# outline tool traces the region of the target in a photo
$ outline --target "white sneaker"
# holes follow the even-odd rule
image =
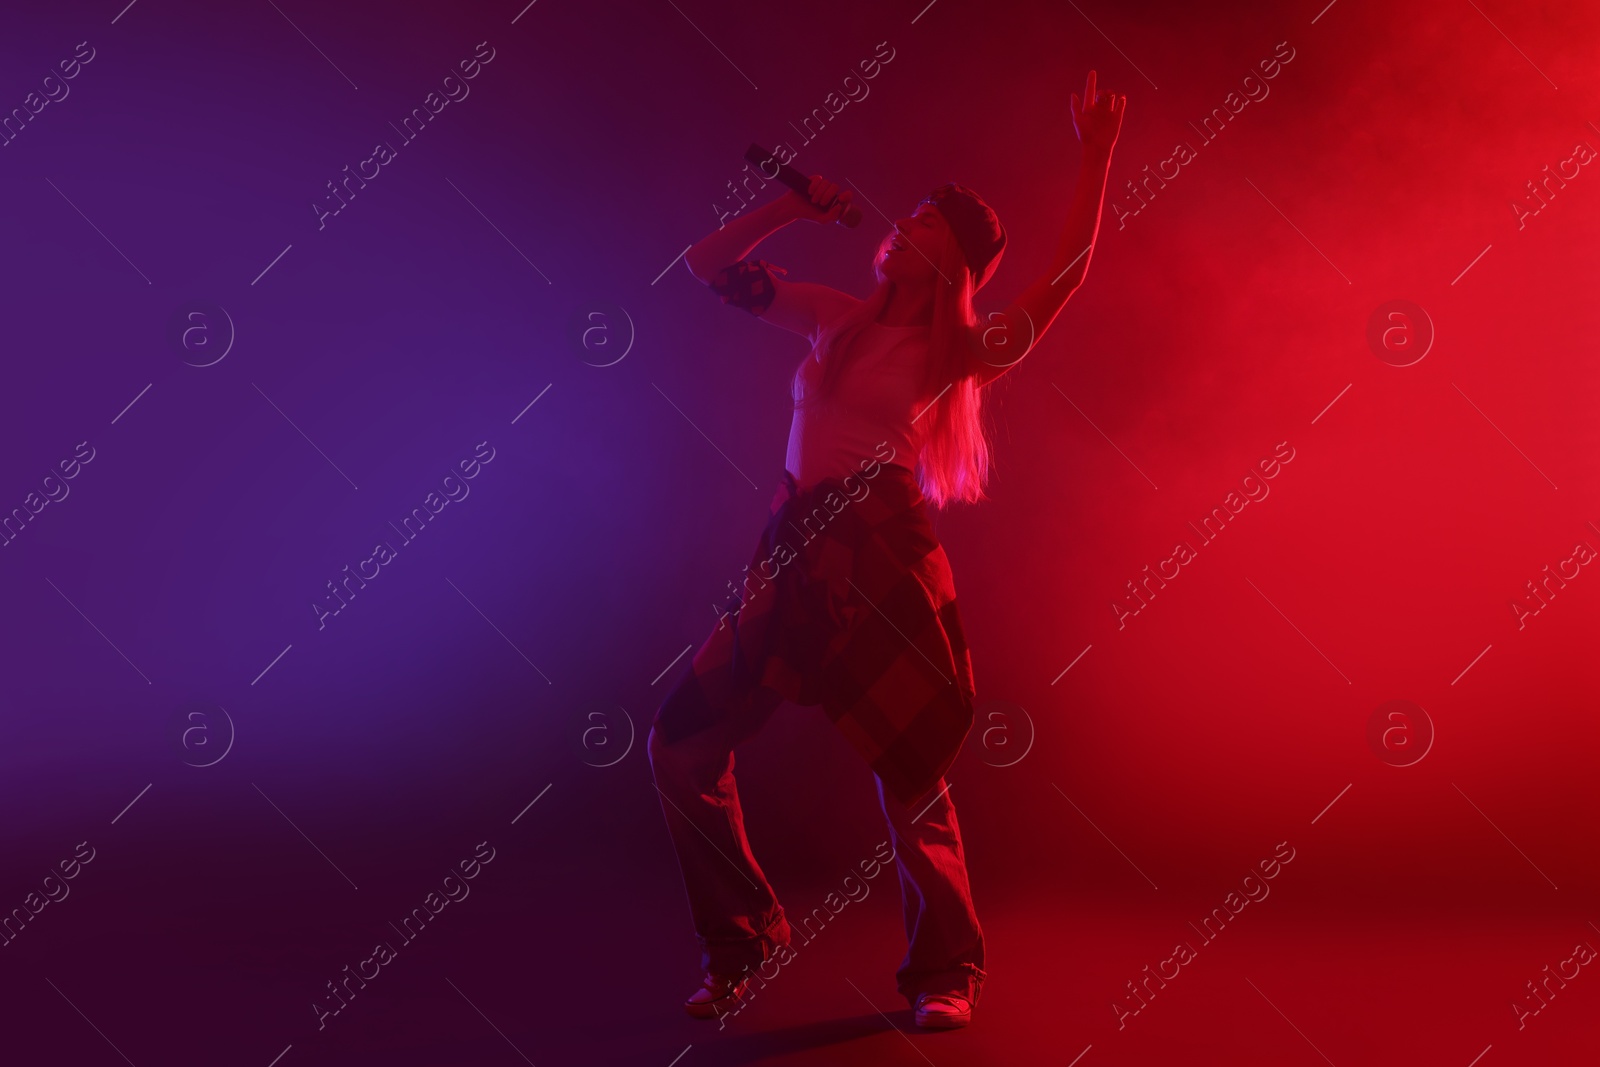
[[[955,993],[940,994],[924,993],[917,998],[915,1012],[915,1022],[917,1026],[930,1029],[950,1029],[964,1027],[970,1023],[972,1004],[966,997]]]
[[[710,1019],[718,1017],[736,1008],[748,993],[749,977],[725,976],[708,972],[705,976],[703,983],[685,1002],[685,1008],[688,1014],[698,1019]]]

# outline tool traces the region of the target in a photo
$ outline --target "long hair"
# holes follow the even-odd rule
[[[978,320],[972,305],[972,277],[957,242],[951,237],[936,265],[928,355],[920,396],[925,406],[916,418],[921,442],[918,480],[923,495],[938,509],[954,502],[976,503],[985,499],[984,489],[991,469],[990,446],[983,405],[984,389],[970,373],[970,331]],[[859,349],[852,342],[882,313],[896,284],[884,276],[875,255],[873,270],[878,283],[873,292],[845,315],[822,328],[815,346],[824,370],[815,393],[807,396],[798,371],[790,385],[795,405],[818,402],[834,394],[848,362]]]

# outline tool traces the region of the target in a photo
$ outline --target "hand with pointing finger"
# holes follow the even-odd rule
[[[1096,72],[1091,70],[1088,75],[1084,96],[1081,101],[1075,93],[1071,95],[1072,106],[1071,113],[1075,132],[1087,155],[1108,161],[1119,133],[1126,106],[1126,95],[1096,90]]]

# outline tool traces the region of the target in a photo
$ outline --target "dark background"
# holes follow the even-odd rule
[[[1082,156],[1068,112],[1089,71],[1129,100],[1088,279],[1037,350],[991,391],[997,467],[987,502],[938,514],[974,656],[981,721],[950,777],[991,948],[990,1018],[924,1054],[939,1062],[1160,1062],[1174,1049],[1287,1063],[1312,1055],[1279,1015],[1333,1062],[1516,1062],[1591,1048],[1595,992],[1580,978],[1523,1031],[1505,1005],[1598,928],[1595,769],[1600,580],[1585,567],[1519,627],[1514,603],[1581,544],[1600,550],[1594,350],[1600,179],[1566,159],[1600,145],[1594,56],[1600,18],[1587,4],[1225,5],[628,3],[229,5],[118,0],[13,11],[1,44],[0,114],[11,114],[85,40],[95,57],[1,149],[7,356],[0,400],[0,514],[10,515],[85,440],[95,457],[0,550],[5,613],[0,908],[17,908],[82,841],[96,856],[0,953],[10,1063],[590,1063],[833,1062],[854,1048],[916,1063],[891,979],[902,945],[892,876],[797,971],[781,1015],[741,1019],[742,1035],[688,1024],[676,1005],[697,980],[692,930],[642,743],[653,713],[746,561],[782,476],[790,375],[805,342],[719,303],[675,258],[717,224],[752,139],[858,191],[859,229],[792,224],[759,250],[796,277],[866,295],[877,239],[932,186],[959,180],[995,205],[1012,242],[978,309],[997,310],[1050,265]],[[814,709],[787,708],[738,758],[753,845],[781,895],[806,911],[885,836],[868,771]],[[1302,994],[1247,1027],[1206,1003],[1261,1002],[1222,971],[1173,983],[1166,1019],[1117,1036],[1107,1002],[1284,840],[1297,849],[1239,954],[1271,962]],[[321,1032],[309,1005],[484,840],[497,851],[472,889]],[[495,459],[323,629],[311,605],[486,440]],[[1295,456],[1212,545],[1189,530],[1283,441]],[[410,144],[392,129],[485,40],[495,56]],[[1199,556],[1121,628],[1113,604],[1183,539]],[[314,205],[381,140],[397,155],[320,229]],[[1128,186],[1182,141],[1196,154],[1142,206]],[[1387,347],[1368,343],[1370,325],[1396,299],[1423,309]],[[1423,709],[1377,745],[1368,724],[1395,699]],[[789,124],[865,85],[809,142]],[[1203,116],[1262,87],[1212,141],[1195,131]],[[1518,222],[1546,165],[1570,177]],[[882,41],[894,58],[858,80]],[[1294,51],[1268,81],[1257,64]]]

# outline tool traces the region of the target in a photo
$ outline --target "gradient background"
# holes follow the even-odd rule
[[[6,16],[0,114],[8,114],[85,40],[96,56],[0,153],[6,217],[0,511],[9,515],[82,440],[96,457],[0,554],[5,612],[0,907],[8,914],[83,840],[96,857],[0,954],[6,1064],[469,1064],[998,1063],[1547,1064],[1593,1057],[1600,984],[1584,970],[1520,1030],[1510,1004],[1583,941],[1600,946],[1596,771],[1600,580],[1586,567],[1520,629],[1510,604],[1582,542],[1600,549],[1599,178],[1587,165],[1520,227],[1512,205],[1581,143],[1600,147],[1600,11],[1575,3],[1125,5],[1004,3],[758,5],[717,0],[423,4],[115,1],[31,6]],[[1129,101],[1089,277],[1040,347],[991,391],[997,466],[988,503],[938,514],[972,645],[982,720],[950,776],[991,955],[984,1001],[966,1032],[920,1035],[892,986],[903,943],[892,876],[849,909],[725,1030],[683,1017],[697,950],[642,742],[652,714],[746,561],[782,475],[790,374],[805,342],[721,304],[674,258],[715,226],[748,142],[797,147],[796,166],[858,189],[860,229],[792,224],[759,248],[795,276],[866,295],[871,254],[888,223],[943,180],[972,185],[996,207],[1013,240],[979,311],[997,310],[1049,265],[1080,163],[1067,100],[1091,70]],[[807,911],[885,836],[868,771],[814,709],[788,708],[738,756],[753,845],[788,907]],[[497,856],[456,903],[319,1032],[310,1004],[484,840]],[[1297,851],[1271,890],[1120,1030],[1112,1004],[1283,840]],[[496,451],[470,488],[320,631],[310,605],[484,440]],[[1283,441],[1296,456],[1213,545],[1188,530]],[[1394,299],[1425,308],[1427,356],[1402,368],[1366,340],[1373,314]],[[409,145],[391,129],[484,40],[495,58]],[[1193,128],[1286,40],[1295,56],[1212,142]],[[1200,555],[1120,630],[1111,604],[1182,539]],[[383,139],[398,156],[320,231],[311,204]],[[895,56],[809,143],[792,129],[883,43]],[[1198,155],[1141,208],[1127,186],[1182,140]],[[1426,710],[1386,747],[1369,742],[1369,720],[1391,699]],[[201,301],[225,308],[230,328],[213,314],[185,349],[172,327]]]

